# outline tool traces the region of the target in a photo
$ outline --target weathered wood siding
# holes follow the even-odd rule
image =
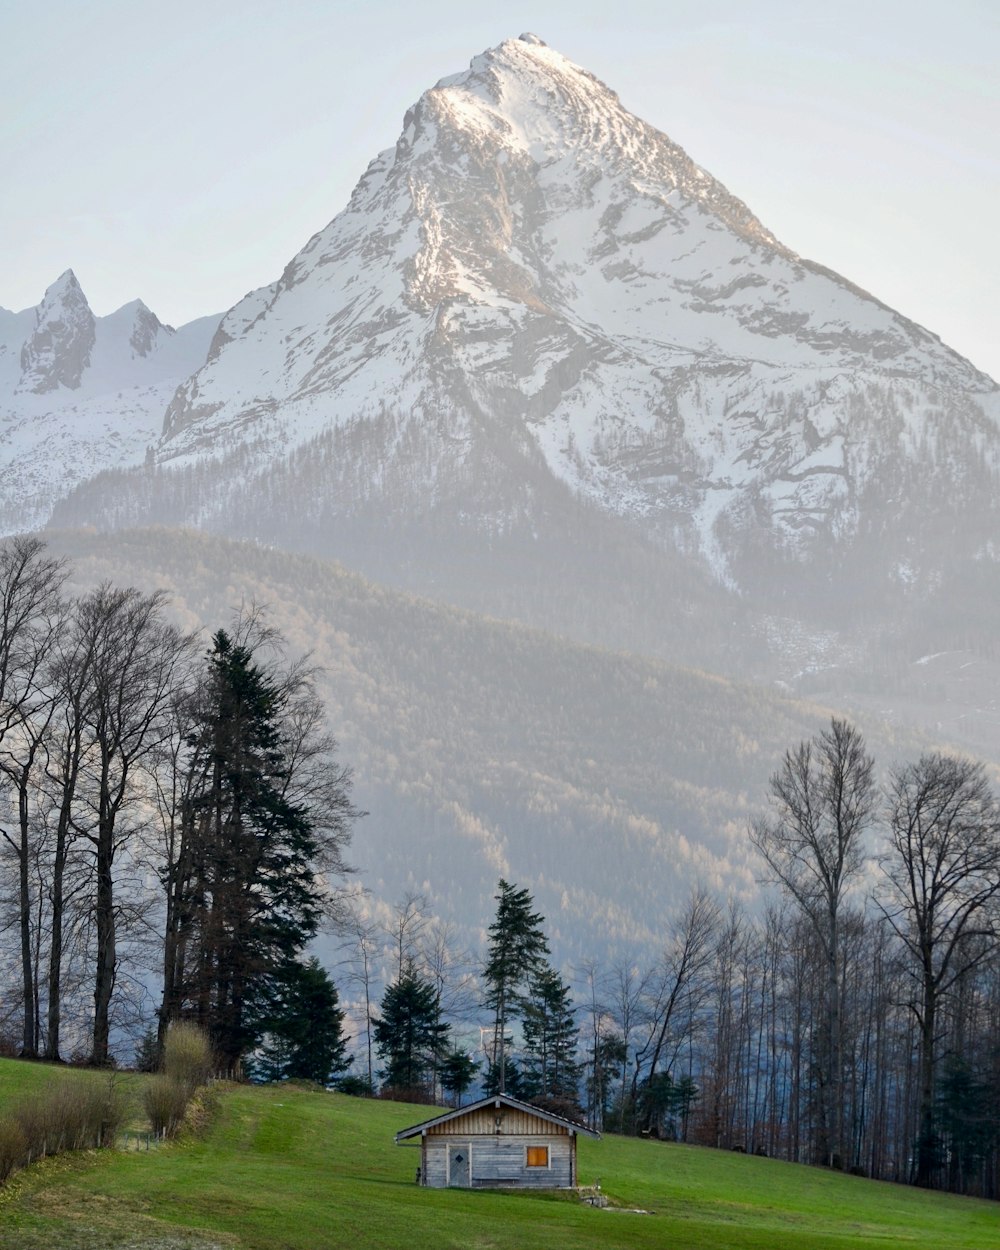
[[[432,1138],[428,1135],[424,1140],[425,1173],[422,1182],[426,1186],[438,1188],[446,1187],[447,1181],[448,1142],[441,1137]]]
[[[501,1137],[483,1138],[473,1141],[472,1158],[472,1187],[509,1184],[520,1187],[549,1188],[570,1186],[572,1173],[571,1162],[572,1141],[566,1133],[559,1136]],[[526,1163],[526,1146],[546,1145],[549,1151],[549,1168],[527,1168]]]
[[[449,1149],[458,1147],[468,1154],[471,1161],[469,1176],[471,1187],[512,1186],[544,1189],[570,1186],[573,1182],[573,1155],[575,1140],[567,1132],[538,1134],[514,1135],[443,1133],[429,1131],[424,1140],[423,1156],[425,1161],[422,1183],[429,1187],[445,1187],[455,1179],[449,1177]],[[528,1145],[542,1145],[549,1149],[549,1164],[548,1168],[526,1167],[526,1153]]]
[[[456,1138],[466,1135],[474,1138],[487,1135],[495,1136],[497,1110],[489,1106],[463,1116],[450,1118],[446,1123],[427,1129],[428,1136],[445,1135]],[[502,1117],[501,1130],[503,1136],[568,1136],[567,1129],[538,1116],[505,1106],[499,1113]]]

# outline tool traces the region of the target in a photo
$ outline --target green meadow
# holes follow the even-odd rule
[[[5,1250],[202,1250],[235,1246],[249,1250],[420,1250],[424,1247],[489,1250],[663,1247],[678,1250],[851,1250],[924,1247],[928,1250],[1000,1250],[1000,1206],[878,1183],[781,1162],[685,1146],[612,1138],[580,1144],[581,1183],[599,1182],[616,1207],[596,1210],[564,1195],[422,1190],[413,1183],[419,1152],[393,1143],[394,1132],[427,1117],[427,1108],[353,1099],[313,1089],[234,1087],[221,1092],[213,1121],[201,1135],[149,1150],[88,1152],[51,1159],[14,1175],[0,1194],[0,1246]],[[8,1061],[0,1063],[0,1102],[29,1093],[56,1079],[80,1079],[75,1073]]]

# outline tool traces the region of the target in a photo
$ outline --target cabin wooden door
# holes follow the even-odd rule
[[[469,1187],[470,1181],[470,1147],[466,1144],[449,1146],[449,1186],[456,1187]]]

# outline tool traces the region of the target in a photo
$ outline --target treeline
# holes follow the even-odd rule
[[[935,752],[896,769],[881,788],[860,732],[836,718],[828,729],[787,752],[771,782],[772,812],[748,830],[779,893],[760,913],[696,888],[670,924],[659,957],[645,968],[626,960],[609,967],[594,959],[575,971],[572,987],[550,966],[541,918],[528,894],[501,881],[486,956],[472,964],[476,975],[441,976],[442,958],[429,959],[412,898],[396,911],[399,963],[373,1023],[385,1094],[435,1098],[440,1090],[460,1098],[474,1077],[459,1079],[448,1027],[469,1039],[468,1020],[478,1021],[481,1040],[466,1057],[487,1092],[499,1089],[583,1117],[596,1129],[683,1140],[833,1167],[872,1177],[1000,1197],[1000,810],[980,764]],[[425,1032],[414,1032],[398,1010],[400,997],[421,997]]]
[[[282,639],[256,610],[243,611],[213,636],[209,651],[167,619],[165,595],[105,584],[77,599],[63,595],[67,570],[34,538],[15,538],[0,547],[0,789],[6,980],[2,1025],[6,1039],[21,1056],[81,1060],[100,1067],[112,1062],[112,1035],[127,1044],[155,1020],[145,1051],[157,1050],[174,1020],[189,1020],[203,1028],[223,1069],[234,1074],[266,1035],[280,1070],[289,1065],[301,1001],[327,999],[327,1016],[337,1019],[336,994],[324,973],[302,955],[333,901],[352,821],[348,772],[336,764],[310,667],[285,661]]]
[[[873,762],[857,729],[835,719],[828,730],[788,751],[771,781],[772,815],[752,822],[750,834],[781,897],[760,916],[749,916],[733,903],[726,909],[699,892],[678,920],[660,965],[644,974],[619,968],[608,1010],[596,1012],[591,1063],[591,1115],[618,1117],[619,1126],[851,1170],[862,1174],[996,1197],[1000,1189],[1000,914],[1000,810],[980,764],[934,752],[894,770],[884,788],[876,785]],[[622,1059],[620,1078],[609,1086],[606,1050]]]

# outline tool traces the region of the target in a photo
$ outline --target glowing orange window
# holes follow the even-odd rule
[[[549,1148],[546,1146],[527,1146],[527,1167],[542,1167],[547,1168],[549,1165]]]

